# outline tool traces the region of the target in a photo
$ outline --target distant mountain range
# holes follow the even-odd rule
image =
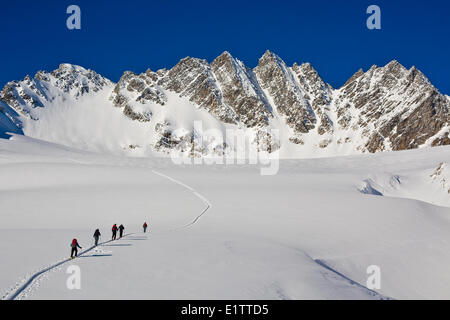
[[[368,71],[359,70],[340,89],[335,89],[325,82],[309,63],[295,64],[290,67],[274,53],[267,51],[252,70],[226,51],[211,63],[197,58],[184,58],[170,70],[147,71],[141,74],[126,71],[116,84],[95,72],[75,65],[63,64],[52,72],[39,71],[33,78],[27,76],[23,80],[8,82],[0,94],[0,137],[12,132],[87,150],[144,156],[156,153],[187,153],[192,156],[222,155],[236,148],[234,141],[225,141],[205,135],[202,130],[217,129],[225,135],[227,129],[240,129],[247,136],[249,144],[258,150],[279,151],[281,156],[294,158],[342,155],[393,150],[401,150],[450,144],[450,97],[440,93],[422,73],[414,67],[408,70],[395,60],[383,67],[372,66]],[[195,120],[202,120],[201,130],[193,125]]]

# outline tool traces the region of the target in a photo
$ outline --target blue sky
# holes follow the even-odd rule
[[[54,70],[60,63],[67,62],[90,68],[116,82],[125,70],[142,72],[149,68],[153,70],[174,65],[185,56],[204,58],[210,61],[226,50],[250,67],[255,67],[260,56],[268,49],[278,54],[290,65],[295,62],[310,62],[319,72],[325,81],[338,88],[359,68],[368,69],[373,64],[384,65],[394,58],[408,68],[414,65],[425,73],[437,88],[450,95],[450,2],[441,0],[413,1],[396,0],[384,1],[299,1],[252,1],[248,0],[208,1],[154,1],[150,0],[104,1],[100,0],[80,1],[19,1],[2,2],[0,14],[1,45],[0,54],[0,86],[11,80],[21,79],[27,74],[34,75],[37,70]],[[79,5],[82,13],[80,30],[67,30],[66,25],[66,8],[73,3]],[[380,5],[382,30],[371,30],[366,29],[366,8],[372,4]]]

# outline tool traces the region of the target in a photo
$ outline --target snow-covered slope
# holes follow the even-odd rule
[[[141,74],[126,71],[116,85],[95,72],[65,63],[51,73],[41,71],[33,78],[28,76],[23,80],[8,83],[0,94],[0,98],[18,113],[25,135],[82,149],[119,154],[147,156],[156,152],[160,154],[185,154],[195,157],[229,154],[237,149],[236,145],[225,137],[228,129],[246,136],[246,146],[259,151],[278,152],[282,158],[321,157],[393,150],[401,150],[450,144],[450,99],[439,92],[421,72],[414,67],[408,70],[395,60],[383,67],[372,66],[367,72],[359,71],[340,89],[332,89],[308,62],[290,67],[274,53],[266,51],[253,71],[226,51],[209,64],[206,60],[187,57],[169,70],[147,71]],[[200,128],[195,121],[201,122]]]
[[[65,299],[111,298],[118,299],[144,298],[165,299],[378,299],[383,297],[421,299],[449,299],[450,275],[446,271],[450,266],[450,198],[448,194],[448,162],[450,151],[448,146],[416,150],[308,160],[283,160],[278,175],[262,177],[254,166],[176,166],[168,159],[145,159],[109,156],[83,152],[21,136],[13,136],[12,140],[0,140],[0,200],[2,204],[0,242],[0,288],[4,298],[12,297],[34,299],[52,298]],[[102,245],[97,251],[91,250],[78,259],[52,268],[54,264],[67,258],[71,239],[76,236],[85,250],[91,246],[93,230],[100,228],[103,241],[108,241],[112,223],[124,223],[126,233],[135,233],[118,241]],[[375,293],[365,287],[368,277],[367,268],[373,265],[380,266],[382,287]],[[81,268],[81,290],[67,290],[67,270],[72,263]],[[142,221],[149,223],[149,234],[141,234]],[[46,267],[51,268],[27,284],[27,280]],[[377,192],[363,192],[368,180]]]
[[[18,114],[14,110],[4,103],[5,102],[0,101],[0,138],[7,138],[9,137],[8,133],[22,134],[21,125]]]

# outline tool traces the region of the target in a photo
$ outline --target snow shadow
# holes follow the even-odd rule
[[[105,244],[101,246],[115,247],[119,247],[132,246],[132,244],[131,244],[125,243],[127,244]]]
[[[86,255],[80,256],[77,258],[86,258],[101,257],[112,256],[112,254],[95,254],[91,255]]]
[[[383,196],[383,193],[378,190],[374,185],[375,185],[374,181],[370,179],[367,179],[363,181],[363,185],[359,190],[360,193],[370,195]]]
[[[392,196],[398,193],[398,191],[404,187],[403,182],[400,176],[395,174],[387,173],[379,174],[368,178],[362,181],[358,191],[363,194],[381,196]]]

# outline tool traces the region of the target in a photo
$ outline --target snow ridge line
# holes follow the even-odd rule
[[[26,289],[37,279],[43,274],[64,264],[67,262],[74,260],[68,257],[67,259],[63,260],[45,268],[33,274],[26,280],[24,284],[23,284],[13,292],[8,293],[3,296],[1,300],[14,300]],[[96,246],[94,245],[83,251],[77,256],[80,257],[85,254],[93,250]],[[99,246],[112,242],[117,240],[109,240],[99,244]],[[125,234],[122,238],[126,237],[135,233],[128,233],[130,234]]]
[[[186,228],[191,226],[198,222],[198,221],[212,206],[212,205],[208,200],[208,199],[196,191],[195,189],[180,181],[164,174],[154,170],[152,170],[153,173],[160,176],[165,178],[189,190],[190,191],[202,201],[205,205],[205,207],[203,211],[193,220],[187,224],[179,228],[178,228],[174,230]]]
[[[374,290],[370,289],[356,281],[346,276],[335,269],[329,266],[324,260],[318,259],[314,259],[312,260],[320,266],[335,274],[343,279],[347,280],[352,285],[354,285],[363,289],[367,291],[373,296],[378,297],[382,300],[393,300],[393,298],[386,296],[383,295],[379,293]]]

